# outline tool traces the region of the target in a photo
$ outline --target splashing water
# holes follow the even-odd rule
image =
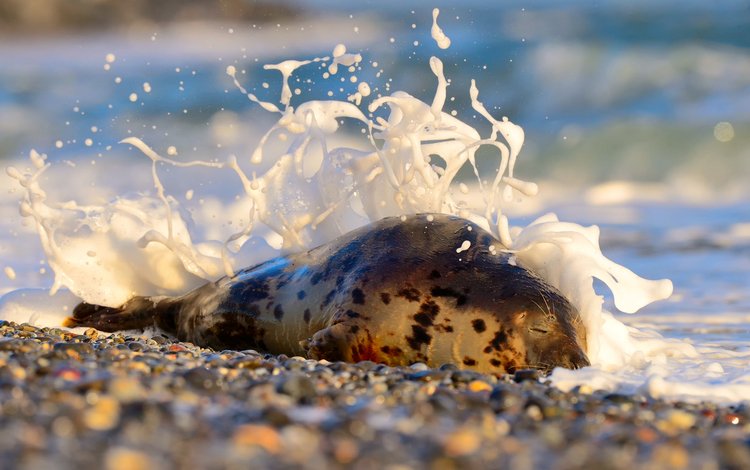
[[[691,345],[629,328],[602,309],[603,298],[594,291],[594,279],[600,280],[612,293],[617,310],[632,314],[649,303],[669,297],[673,289],[670,280],[648,281],[606,258],[599,248],[599,229],[560,221],[551,213],[524,227],[511,226],[501,208],[518,194],[532,198],[538,191],[536,184],[518,179],[513,170],[524,141],[523,129],[506,118],[496,119],[479,100],[479,88],[473,79],[468,88],[472,107],[491,129],[484,137],[474,126],[443,111],[449,86],[440,58],[430,57],[429,64],[438,86],[430,104],[402,91],[375,98],[366,106],[361,103],[371,94],[367,85],[346,100],[312,100],[293,106],[289,82],[299,68],[322,63],[328,75],[351,72],[363,58],[338,44],[330,57],[286,61],[264,67],[281,73],[282,86],[278,103],[263,101],[242,86],[233,65],[225,69],[239,91],[263,109],[279,116],[247,158],[230,157],[225,161],[180,161],[160,155],[137,137],[121,141],[140,150],[152,162],[151,173],[156,195],[123,196],[103,205],[51,201],[40,183],[40,176],[51,168],[44,156],[31,151],[32,170],[25,173],[11,167],[7,173],[23,187],[22,214],[34,221],[55,280],[51,292],[64,287],[87,302],[116,306],[136,295],[175,295],[234,270],[285,253],[306,250],[370,222],[386,217],[421,212],[442,212],[468,218],[493,233],[499,240],[496,250],[514,253],[516,260],[559,289],[580,310],[588,333],[588,351],[593,367],[580,371],[556,370],[551,379],[564,389],[586,382],[606,387],[645,388],[654,395],[691,396],[685,387],[670,390],[663,377],[684,366],[653,372],[669,357],[688,361],[699,353]],[[245,214],[243,226],[224,240],[200,235],[189,214],[169,192],[158,172],[163,167],[200,167],[240,182],[243,191],[232,210]],[[480,171],[475,157],[482,146],[494,149],[500,160],[492,175]],[[471,166],[477,183],[469,190],[455,178],[464,165]],[[447,38],[440,28],[432,30],[437,42]],[[746,388],[725,395],[730,400]],[[704,396],[705,388],[692,395]],[[359,126],[360,135],[349,130]]]

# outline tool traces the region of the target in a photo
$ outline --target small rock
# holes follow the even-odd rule
[[[481,380],[472,380],[468,385],[468,389],[472,392],[478,392],[489,391],[493,388],[487,383]]]
[[[232,444],[238,447],[258,446],[270,453],[275,454],[279,452],[281,445],[281,439],[279,433],[273,428],[267,425],[247,424],[236,428],[232,436]]]
[[[271,406],[263,410],[262,415],[262,419],[270,424],[274,425],[278,427],[285,426],[291,423],[292,421],[288,414],[281,409],[275,406]]]
[[[682,469],[687,467],[689,463],[689,454],[683,446],[678,444],[669,443],[655,447],[652,453],[652,461],[660,468]]]
[[[462,427],[448,434],[445,439],[444,444],[445,453],[449,456],[454,457],[458,457],[468,455],[476,451],[479,447],[481,443],[481,436],[474,430],[467,427]]]
[[[289,396],[297,400],[305,400],[313,398],[316,396],[316,389],[315,385],[310,378],[302,374],[296,373],[292,373],[284,380],[279,385],[278,392]]]
[[[334,441],[333,446],[333,455],[337,462],[345,465],[350,463],[356,459],[359,454],[359,447],[356,441],[350,438],[342,438]]]
[[[655,423],[657,428],[664,433],[670,435],[675,435],[689,429],[694,425],[696,420],[695,416],[685,411],[677,409],[667,411],[664,416]]]
[[[104,461],[106,470],[147,470],[155,467],[155,464],[148,455],[139,451],[122,447],[115,447],[107,450]]]
[[[187,383],[196,388],[211,391],[218,388],[219,375],[214,370],[203,367],[196,367],[185,372],[183,376]]]
[[[526,381],[539,381],[542,376],[539,370],[535,369],[520,369],[515,372],[513,378],[514,376],[514,381],[518,383]]]
[[[119,423],[121,407],[119,402],[112,397],[106,396],[100,396],[94,405],[84,411],[83,418],[84,425],[90,429],[98,431],[106,431],[115,427]]]
[[[109,382],[109,393],[118,400],[123,403],[129,403],[145,399],[146,395],[146,391],[139,381],[131,377],[116,377]]]
[[[56,343],[53,347],[53,351],[55,352],[57,357],[68,359],[80,360],[84,357],[94,353],[94,349],[90,343]]]

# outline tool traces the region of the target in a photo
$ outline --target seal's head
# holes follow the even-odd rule
[[[590,365],[586,352],[586,331],[578,310],[559,293],[547,291],[531,298],[523,299],[515,310],[515,318],[516,330],[525,347],[525,362],[527,367],[549,372],[555,367],[575,369]]]

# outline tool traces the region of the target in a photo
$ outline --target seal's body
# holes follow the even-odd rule
[[[394,365],[406,365],[422,361],[433,367],[446,363],[490,373],[512,372],[522,367],[549,370],[556,366],[575,368],[587,366],[585,330],[578,312],[560,293],[527,270],[514,264],[510,255],[489,248],[502,245],[491,234],[465,219],[437,214],[384,219],[307,252],[274,259],[207,284],[179,298],[134,298],[118,309],[81,303],[66,326],[92,326],[106,331],[157,326],[182,340],[217,349],[252,349],[331,360],[355,361],[368,360]]]

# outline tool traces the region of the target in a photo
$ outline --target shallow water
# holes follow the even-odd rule
[[[615,314],[618,320],[637,329],[636,337],[656,332],[668,340],[642,341],[643,358],[628,352],[628,366],[556,372],[553,378],[564,389],[580,384],[690,400],[741,401],[750,393],[750,293],[750,206],[746,183],[750,175],[748,143],[750,84],[750,62],[742,34],[730,34],[743,11],[727,6],[705,11],[697,2],[684,8],[709,20],[708,33],[697,39],[694,21],[661,33],[649,28],[665,19],[663,8],[640,6],[646,36],[632,37],[632,16],[618,14],[624,5],[605,11],[573,4],[577,16],[564,16],[550,32],[554,6],[542,3],[532,8],[513,6],[488,12],[479,3],[461,11],[443,7],[438,21],[453,44],[442,57],[451,85],[445,111],[456,110],[458,118],[471,118],[467,79],[477,78],[481,98],[495,116],[507,115],[525,128],[527,144],[519,158],[518,177],[539,182],[540,196],[507,208],[512,225],[525,226],[537,216],[552,210],[564,221],[601,225],[603,254],[648,279],[672,279],[674,295],[633,314]],[[426,60],[441,51],[430,39],[431,9],[403,10],[396,4],[383,10],[354,12],[352,17],[331,12],[285,27],[194,25],[127,37],[113,34],[92,40],[74,37],[55,43],[17,42],[0,46],[0,58],[11,65],[0,70],[1,153],[5,163],[30,168],[26,155],[31,147],[47,154],[54,165],[42,181],[50,199],[99,205],[116,196],[152,190],[149,159],[117,141],[137,135],[165,156],[173,144],[179,158],[207,160],[233,154],[248,155],[271,121],[236,91],[224,70],[232,63],[249,71],[240,81],[265,101],[279,92],[276,77],[260,66],[289,58],[329,55],[339,41],[366,57],[358,78],[384,94],[401,88],[430,103],[436,83]],[[233,195],[242,192],[237,182],[207,171],[163,168],[164,185],[193,213],[193,233],[201,239],[223,240],[237,231],[242,209],[232,205]],[[51,285],[52,275],[32,225],[16,214],[21,193],[14,181],[7,179],[9,190],[2,195],[0,253],[5,274],[0,293]],[[325,98],[329,91],[344,100],[357,84],[319,81],[303,89],[306,98]],[[64,297],[47,303],[50,316],[36,321],[54,323],[76,299]],[[494,14],[506,26],[495,42],[477,33]],[[27,291],[25,303],[38,310],[40,294]],[[4,298],[5,313],[19,301],[19,291]],[[107,53],[116,54],[109,71],[103,70]],[[251,255],[262,258],[275,253],[270,249]],[[594,28],[603,17],[611,28]],[[225,220],[216,222],[217,211],[227,212]],[[597,292],[609,297],[608,290],[597,283]],[[302,71],[301,83],[316,74]],[[730,123],[732,138],[719,123]],[[23,316],[29,312],[20,307],[12,314]],[[604,308],[615,312],[610,296]],[[629,180],[618,184],[599,184],[611,180]]]

